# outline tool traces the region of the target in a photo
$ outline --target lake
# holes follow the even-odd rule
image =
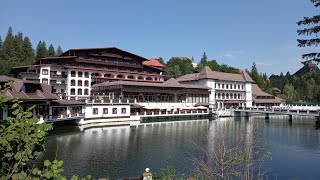
[[[270,179],[320,179],[320,171],[317,169],[320,164],[320,131],[315,129],[315,120],[313,119],[294,117],[292,124],[285,117],[279,116],[271,116],[267,122],[263,117],[237,118],[221,118],[213,121],[203,120],[199,120],[172,122],[156,124],[147,124],[143,126],[131,127],[105,127],[93,128],[82,130],[75,126],[58,127],[48,134],[45,146],[46,151],[42,154],[41,159],[55,159],[64,160],[64,175],[69,175],[78,174],[83,176],[89,174],[96,178],[101,177],[109,177],[113,179],[141,176],[145,168],[150,168],[152,172],[158,172],[166,166],[166,160],[168,160],[169,164],[175,167],[179,173],[187,175],[193,172],[193,168],[192,159],[198,156],[200,149],[210,150],[214,145],[215,138],[223,136],[235,140],[239,139],[239,134],[252,131],[254,129],[259,132],[259,138],[266,143],[264,150],[272,152],[272,160],[265,161],[265,168],[269,171],[268,175]]]

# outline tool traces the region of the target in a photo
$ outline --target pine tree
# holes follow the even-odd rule
[[[0,37],[0,52],[2,47],[3,44],[1,36]]]
[[[63,51],[60,45],[57,47],[56,56],[61,56],[59,55],[63,54]]]
[[[204,68],[205,65],[206,67],[207,65],[207,57],[205,51],[200,61],[200,62]]]
[[[23,56],[24,62],[24,64],[31,64],[35,62],[35,56],[34,51],[32,47],[32,45],[28,36],[27,35],[24,39],[22,49]]]
[[[51,57],[56,56],[56,53],[54,48],[52,44],[51,43],[48,49],[48,56]]]
[[[36,49],[36,58],[39,59],[45,57],[47,57],[47,50],[45,41],[39,41],[39,42]]]
[[[22,48],[23,44],[23,33],[19,31],[17,34],[17,35],[14,36],[15,50],[17,52],[15,52],[18,59],[18,62],[15,62],[18,64],[24,61],[23,56]]]
[[[312,17],[304,17],[304,19],[297,22],[297,25],[300,26],[304,25],[309,27],[297,30],[298,35],[309,36],[315,35],[315,37],[314,38],[302,39],[298,39],[298,47],[317,46],[318,46],[320,42],[320,38],[318,38],[318,34],[320,31],[320,14],[319,14]],[[305,62],[312,62],[310,61],[320,62],[320,53],[318,52],[312,52],[310,53],[304,54],[303,53],[302,58],[305,59]],[[320,4],[320,0],[309,0],[315,5],[313,6],[318,7]]]
[[[0,74],[7,75],[8,75],[10,71],[13,66],[13,64],[17,64],[17,63],[19,60],[16,53],[16,45],[15,38],[13,34],[12,29],[13,28],[9,27],[7,35],[3,43],[2,47],[2,51],[0,59],[0,65],[1,63],[0,70]]]
[[[256,64],[254,61],[253,64],[251,68],[251,75],[253,78],[258,76],[258,71],[256,65]]]

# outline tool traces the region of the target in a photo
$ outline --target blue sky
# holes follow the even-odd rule
[[[115,46],[147,58],[162,56],[166,61],[175,56],[183,56],[194,57],[197,62],[205,51],[209,59],[216,59],[219,63],[223,63],[243,69],[250,69],[253,62],[256,62],[259,72],[265,72],[269,75],[289,71],[293,73],[301,67],[300,58],[302,53],[312,49],[301,49],[297,47],[297,21],[306,16],[312,16],[318,14],[317,9],[307,0],[270,0],[266,1],[248,0],[239,1],[233,0],[215,1],[211,0],[163,0],[159,1],[151,0],[121,0],[111,1],[107,0],[85,1],[65,1],[59,0],[51,1],[45,0],[39,1],[33,0],[28,1],[6,0],[0,2],[0,34],[3,40],[10,25],[15,33],[20,31],[29,36],[35,48],[39,40],[45,40],[47,44],[61,45],[63,49],[93,47],[106,47]]]

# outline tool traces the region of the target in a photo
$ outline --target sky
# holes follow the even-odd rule
[[[39,1],[33,0],[27,1],[19,0],[2,0],[0,4],[0,36],[4,39],[10,26],[12,27],[14,33],[21,31],[30,38],[34,49],[40,40],[45,40],[47,46],[52,43],[56,48],[59,44],[65,51],[72,48],[116,47],[147,58],[162,57],[167,61],[172,57],[186,56],[193,57],[197,63],[205,51],[209,60],[215,59],[219,62],[242,69],[250,69],[254,61],[257,65],[258,71],[269,75],[289,72],[293,73],[302,67],[301,60],[301,54],[305,52],[314,51],[314,48],[298,48],[296,39],[298,39],[296,22],[300,19],[318,14],[318,10],[307,0],[245,0],[241,1],[235,0],[150,0],[93,0],[89,1],[79,0],[57,0],[53,1],[45,0]]]

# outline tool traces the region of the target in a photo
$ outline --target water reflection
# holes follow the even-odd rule
[[[106,127],[87,129],[83,131],[73,127],[63,128],[58,128],[47,137],[46,150],[43,155],[43,159],[54,159],[55,157],[64,161],[64,166],[65,174],[71,175],[76,174],[84,175],[90,174],[96,177],[102,177],[121,178],[140,175],[147,166],[153,171],[158,171],[165,166],[165,160],[171,156],[171,164],[176,167],[179,172],[190,173],[192,170],[191,158],[198,155],[198,148],[206,149],[208,152],[212,151],[216,145],[216,137],[225,136],[233,142],[239,141],[240,135],[244,132],[249,133],[256,129],[261,132],[259,137],[244,135],[249,145],[256,142],[261,138],[268,142],[267,151],[271,151],[273,159],[265,165],[271,170],[271,179],[276,178],[305,178],[305,177],[317,179],[320,175],[315,167],[319,164],[320,156],[320,144],[319,131],[315,130],[314,125],[314,120],[310,119],[302,118],[293,121],[291,125],[288,120],[282,117],[276,117],[266,122],[263,117],[255,117],[248,119],[241,118],[235,119],[221,119],[214,121],[205,120],[161,123],[134,127],[120,127],[114,128]]]

